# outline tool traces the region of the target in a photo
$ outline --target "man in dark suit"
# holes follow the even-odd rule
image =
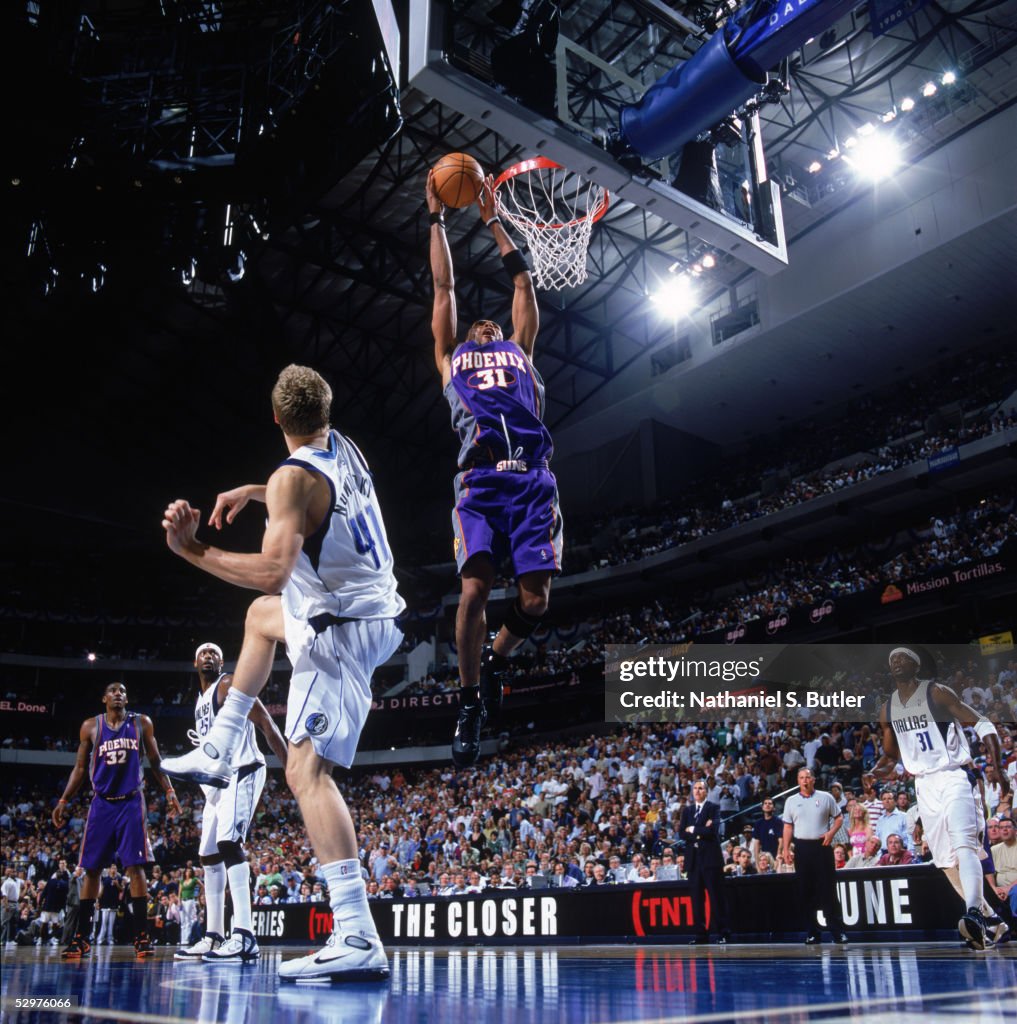
[[[701,779],[693,784],[693,798],[682,810],[679,826],[680,837],[685,841],[685,866],[692,889],[692,904],[694,920],[697,930],[693,944],[709,944],[709,929],[706,918],[705,895],[709,895],[710,911],[710,927],[719,934],[718,943],[725,944],[729,938],[728,917],[722,890],[723,864],[718,828],[720,811],[718,804],[707,801],[707,786]]]

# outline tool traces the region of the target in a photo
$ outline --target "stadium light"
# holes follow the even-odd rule
[[[900,109],[904,112],[909,112],[915,107],[915,100],[910,97],[905,97],[900,104]]]
[[[891,175],[901,163],[901,150],[895,139],[885,134],[876,134],[863,139],[845,158],[854,169],[858,175],[873,181],[879,181]]]
[[[688,315],[696,307],[696,299],[691,278],[685,275],[671,277],[663,282],[651,297],[651,301],[662,316],[672,320],[677,320]]]
[[[937,91],[937,87],[934,82],[930,81],[922,87],[922,95],[927,98],[933,97]]]
[[[819,172],[822,168],[822,164],[819,160],[815,160],[809,165],[807,169],[809,173],[815,174]]]
[[[955,83],[957,79],[956,73],[950,69],[941,76],[941,84],[948,86]]]

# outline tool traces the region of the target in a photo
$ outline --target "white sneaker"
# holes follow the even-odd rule
[[[985,919],[987,933],[993,944],[999,944],[1008,941],[1010,929],[1008,924],[997,915],[993,914]]]
[[[317,953],[283,962],[277,970],[281,980],[296,982],[361,981],[386,980],[391,972],[380,939],[369,940],[359,935],[348,935],[340,938],[334,931],[324,948]]]
[[[209,932],[197,942],[188,948],[181,947],[174,953],[174,959],[195,961],[202,959],[204,955],[218,949],[225,941],[222,936],[217,933]]]
[[[202,746],[184,755],[162,759],[159,766],[162,772],[175,779],[203,784],[222,789],[227,787],[234,773],[227,759],[220,756],[215,746],[206,740]]]
[[[255,936],[249,931],[235,927],[229,938],[216,948],[206,953],[202,958],[205,963],[232,963],[241,964],[256,961],[260,956],[260,951]]]

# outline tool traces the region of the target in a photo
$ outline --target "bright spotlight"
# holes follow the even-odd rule
[[[948,86],[954,84],[957,79],[956,73],[952,70],[944,73],[941,78],[941,84]]]
[[[854,148],[857,144],[857,139],[853,136],[849,136],[844,140],[843,145],[845,149],[850,149]]]
[[[896,110],[890,110],[881,115],[880,119],[884,124],[892,122],[897,116]]]
[[[822,169],[822,165],[820,161],[816,160],[809,164],[807,169],[809,173],[816,174]]]
[[[716,264],[715,256],[711,253],[706,253],[702,259],[702,266],[706,269],[712,269]]]
[[[858,127],[858,135],[863,136],[867,136],[873,134],[876,126],[872,122],[868,122]]]
[[[677,320],[689,314],[695,306],[695,295],[691,280],[688,276],[682,275],[665,280],[651,298],[659,313],[669,319]]]
[[[934,82],[929,81],[922,87],[922,95],[927,98],[932,97],[937,91],[937,87]]]
[[[900,147],[895,140],[887,135],[881,134],[867,137],[857,145],[848,159],[850,164],[859,175],[874,181],[879,181],[891,175],[901,163]]]
[[[97,655],[93,652],[88,652],[86,655],[86,660],[91,663],[94,663],[97,659]]]
[[[910,97],[905,97],[900,104],[900,109],[904,112],[909,112],[915,107],[915,100]]]

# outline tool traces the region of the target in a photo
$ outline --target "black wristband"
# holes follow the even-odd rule
[[[444,216],[443,212],[435,212],[433,211],[429,213],[429,224],[432,225],[439,224],[444,230],[445,224]]]
[[[495,215],[488,220],[484,222],[486,227],[490,227],[496,223],[502,224],[501,216]]]
[[[523,254],[518,249],[514,249],[502,256],[503,266],[510,277],[514,278],[518,274],[524,272],[529,272],[530,268]]]

